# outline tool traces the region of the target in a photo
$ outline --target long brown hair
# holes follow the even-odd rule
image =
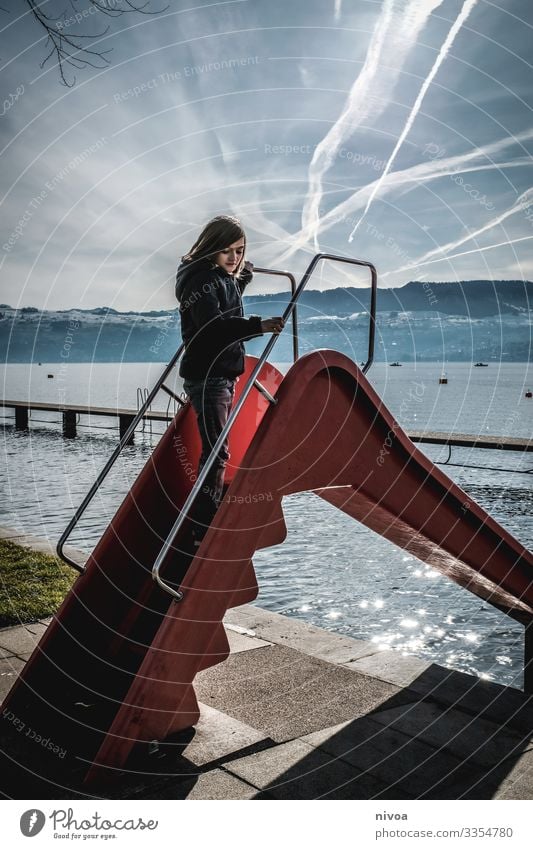
[[[188,261],[209,258],[228,248],[232,244],[244,237],[244,252],[233,276],[238,277],[244,265],[246,248],[246,236],[239,219],[233,216],[225,215],[217,215],[208,222],[191,248],[181,259]]]

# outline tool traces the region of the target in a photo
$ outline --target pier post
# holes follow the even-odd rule
[[[525,625],[524,638],[524,693],[532,695],[533,693],[533,621]]]
[[[76,412],[68,410],[64,410],[62,414],[63,424],[63,436],[65,437],[72,438],[76,437],[77,433],[76,426]]]
[[[29,408],[24,406],[15,406],[15,428],[18,430],[24,430],[28,429],[28,422]]]
[[[121,440],[135,416],[132,415],[119,414],[119,429]],[[134,445],[134,433],[132,433],[126,445]]]

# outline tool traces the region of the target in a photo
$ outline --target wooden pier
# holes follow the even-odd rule
[[[138,411],[130,409],[72,405],[26,401],[0,400],[0,407],[13,408],[15,412],[15,428],[21,430],[28,430],[31,411],[61,412],[62,418],[63,436],[70,438],[77,436],[78,415],[85,415],[91,417],[119,417],[119,437],[123,436]],[[526,452],[533,452],[533,439],[488,435],[483,435],[422,431],[408,431],[407,434],[413,442],[458,447],[503,450]],[[148,411],[144,414],[143,419],[152,421],[169,422],[174,418],[174,413],[155,411]],[[133,445],[133,434],[128,443]],[[183,403],[182,399],[176,399]]]
[[[433,432],[415,431],[409,431],[408,436],[413,442],[461,447],[477,448],[528,452],[533,451],[533,439],[502,436]]]
[[[61,413],[62,418],[63,436],[70,438],[76,437],[77,433],[78,415],[85,415],[91,417],[107,417],[118,418],[119,424],[119,436],[122,438],[138,411],[129,409],[73,405],[67,405],[59,403],[48,403],[27,401],[0,400],[0,406],[6,408],[13,408],[15,412],[15,428],[19,430],[25,430],[29,429],[30,411],[41,411]],[[167,422],[171,421],[175,414],[149,410],[144,414],[143,419],[151,421],[158,421]],[[132,434],[127,444],[133,444],[133,436]]]

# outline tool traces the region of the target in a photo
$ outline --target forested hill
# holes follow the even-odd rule
[[[381,311],[436,311],[448,315],[458,315],[476,318],[501,314],[533,310],[533,282],[506,280],[495,281],[473,280],[458,282],[410,282],[402,287],[392,288],[378,288],[377,309]],[[370,301],[370,290],[356,288],[336,288],[321,292],[311,290],[303,293],[301,303],[311,306],[325,314],[349,313],[361,309],[368,309]],[[256,303],[285,300],[283,297],[266,295],[246,299]]]

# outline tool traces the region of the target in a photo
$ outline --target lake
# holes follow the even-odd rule
[[[283,500],[289,536],[282,545],[256,553],[254,560],[260,587],[258,605],[355,638],[373,640],[377,645],[426,658],[450,667],[506,684],[521,685],[523,641],[522,627],[416,559],[310,493],[302,493]],[[112,419],[95,420],[93,427],[79,427],[79,436],[72,440],[63,439],[57,414],[32,413],[29,433],[14,431],[12,411],[7,411],[3,430],[4,484],[0,498],[0,523],[56,541],[115,446],[119,429]],[[474,368],[469,362],[445,365],[448,385],[440,385],[441,364],[408,364],[395,368],[380,363],[372,367],[367,376],[404,428],[531,438],[533,399],[525,399],[525,390],[533,387],[533,368],[525,363],[490,364],[488,368]],[[83,364],[3,365],[3,398],[137,408],[139,395],[154,383],[164,365],[144,363]],[[453,449],[451,461],[459,465],[445,467],[445,472],[528,548],[533,548],[531,455],[512,452]],[[164,426],[155,423],[137,432],[135,445],[126,448],[70,541],[88,551],[94,546],[153,449]],[[445,459],[448,449],[425,445],[424,451],[434,462]],[[174,412],[175,404],[162,392],[152,408]],[[179,394],[183,386],[177,377],[166,383]]]

